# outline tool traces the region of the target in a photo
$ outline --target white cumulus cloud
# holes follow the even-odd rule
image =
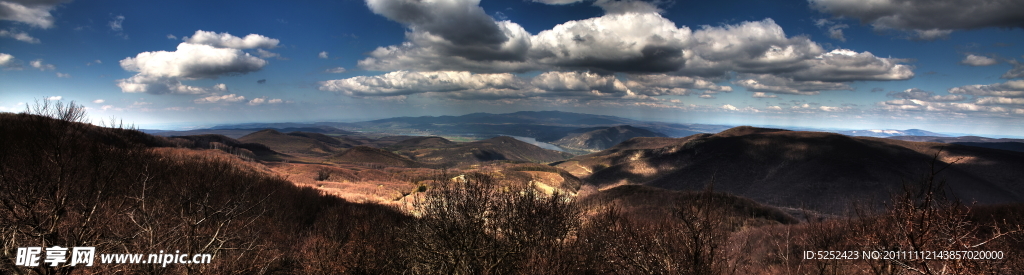
[[[234,36],[228,33],[218,33],[210,31],[197,30],[191,37],[183,37],[184,41],[188,43],[207,45],[219,48],[246,49],[263,48],[273,48],[277,47],[280,41],[276,39],[271,38],[257,34],[250,34],[244,37],[240,37]]]
[[[360,96],[383,96],[404,95],[428,92],[446,92],[470,90],[516,89],[522,86],[522,81],[510,73],[494,74],[474,74],[464,71],[413,72],[405,71],[395,71],[383,75],[373,76],[360,76],[344,79],[320,82],[320,90],[339,92],[347,95]]]
[[[516,24],[509,21],[492,22],[497,28],[477,35],[484,37],[504,37],[484,46],[466,42],[462,44],[435,33],[461,30],[421,31],[415,21],[406,36],[408,41],[400,45],[377,48],[358,64],[364,69],[388,71],[399,70],[497,72],[522,72],[534,70],[589,71],[608,73],[622,72],[640,74],[663,73],[691,76],[723,76],[729,72],[785,75],[796,80],[845,81],[874,80],[905,80],[913,77],[912,67],[904,64],[905,59],[877,57],[871,53],[840,49],[827,52],[818,44],[803,36],[790,37],[771,19],[720,26],[705,26],[695,31],[685,26],[679,28],[671,21],[654,12],[628,12],[566,22],[532,36]],[[420,3],[416,9],[404,10],[410,13],[429,13],[428,4]],[[442,28],[449,25],[440,23],[433,28]],[[432,18],[437,15],[416,15]],[[464,13],[463,17],[477,17]],[[404,15],[411,18],[420,18],[412,15]]]
[[[965,65],[974,66],[989,66],[997,64],[998,62],[996,59],[984,56],[981,56],[972,54],[968,54],[960,63]]]
[[[0,67],[4,68],[4,70],[21,70],[20,66],[17,62],[13,55],[5,53],[0,53]]]
[[[174,52],[163,51],[145,52],[120,60],[121,67],[128,71],[138,72],[135,76],[117,81],[123,92],[143,92],[156,94],[173,93],[200,94],[208,92],[206,88],[195,87],[182,84],[181,80],[215,79],[221,76],[244,74],[262,69],[269,62],[238,49],[261,44],[265,37],[257,35],[250,35],[243,39],[225,34],[216,34],[209,32],[197,31],[198,39],[194,36],[191,40],[196,40],[207,44],[197,44],[188,42],[180,43]],[[264,46],[277,45],[277,40],[273,39],[273,43],[265,43]]]

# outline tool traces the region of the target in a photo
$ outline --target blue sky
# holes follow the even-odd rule
[[[115,118],[146,128],[175,129],[247,122],[355,121],[398,116],[455,115],[477,112],[499,113],[529,110],[559,110],[671,122],[869,129],[923,129],[940,132],[1024,136],[1024,1],[964,0],[622,1],[603,0],[473,1],[462,0],[272,1],[124,1],[0,0],[0,111],[19,112],[34,101],[52,97],[85,105],[93,122]]]

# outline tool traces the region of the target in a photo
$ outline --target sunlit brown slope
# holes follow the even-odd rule
[[[329,157],[328,161],[339,163],[379,164],[378,165],[401,167],[423,167],[428,165],[414,161],[402,156],[386,150],[364,146],[357,146],[347,149]]]
[[[402,153],[415,160],[429,163],[459,165],[499,160],[521,161],[543,163],[563,160],[571,156],[570,154],[546,149],[509,137],[503,136],[474,142],[461,143],[440,147],[431,146],[424,148],[407,147]],[[435,140],[435,144],[444,142]]]
[[[928,173],[932,157],[941,148],[946,148],[936,164],[940,167],[960,157],[959,162],[942,172],[941,177],[947,178],[953,194],[964,200],[988,203],[1024,201],[1023,172],[1018,169],[1024,166],[1024,154],[1014,152],[936,143],[920,143],[877,138],[850,137],[831,133],[790,131],[747,127],[738,127],[713,135],[697,135],[674,140],[659,140],[650,146],[628,147],[631,141],[598,153],[573,158],[557,165],[584,179],[587,183],[601,187],[622,184],[641,184],[677,190],[700,190],[714,179],[715,190],[728,192],[774,205],[801,207],[832,211],[839,211],[855,200],[869,203],[882,202],[891,191],[901,188],[903,180],[915,180]]]

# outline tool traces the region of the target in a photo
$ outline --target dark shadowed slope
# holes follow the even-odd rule
[[[613,147],[605,152],[577,157],[557,165],[599,187],[620,184],[641,184],[677,190],[700,190],[714,179],[715,190],[728,192],[774,205],[801,207],[838,212],[854,199],[870,203],[885,201],[890,191],[901,188],[903,180],[915,180],[928,173],[932,157],[940,148],[947,147],[937,164],[941,165],[959,158],[958,162],[940,175],[949,179],[949,185],[954,194],[963,200],[990,203],[1024,201],[1024,186],[1021,181],[1023,174],[1017,167],[1024,167],[1024,154],[1019,153],[936,143],[920,143],[878,138],[855,137],[819,132],[803,132],[747,127],[737,127],[715,135],[695,135],[658,148],[623,149]]]
[[[340,140],[321,134],[305,132],[297,132],[285,134],[273,129],[265,129],[249,134],[238,139],[240,141],[248,143],[256,143],[263,144],[276,151],[288,154],[306,155],[313,156],[325,156],[334,153],[338,150],[356,145],[345,143]]]
[[[636,137],[666,137],[663,134],[644,129],[622,124],[621,126],[609,127],[585,128],[581,129],[577,132],[571,133],[567,136],[551,143],[564,148],[576,150],[597,151],[609,148],[626,140]]]
[[[407,149],[430,148],[435,148],[446,147],[451,146],[457,144],[442,137],[430,136],[425,137],[416,137],[403,140],[388,146],[389,149],[398,150]]]
[[[167,136],[202,135],[209,134],[218,134],[237,139],[244,136],[261,130],[272,129],[282,132],[305,132],[336,135],[358,135],[359,133],[348,131],[325,125],[315,125],[295,123],[276,123],[262,124],[259,123],[255,124],[246,124],[219,126],[207,129],[201,129],[182,131],[170,131],[148,130],[152,135]]]
[[[264,160],[280,160],[281,154],[263,144],[257,143],[247,143],[223,135],[215,134],[206,134],[202,135],[178,136],[171,137],[170,140],[183,145],[183,147],[201,149],[218,149],[226,151],[230,153],[238,153],[232,151],[237,149],[244,149],[251,152],[257,159]]]
[[[679,201],[691,200],[695,197],[701,195],[701,191],[678,191],[640,185],[622,185],[597,192],[582,199],[581,203],[589,208],[613,206],[625,212],[630,212],[640,216],[672,215],[679,209],[677,205]],[[718,197],[716,208],[724,210],[731,218],[744,219],[751,219],[745,223],[771,223],[794,224],[799,221],[782,209],[758,203],[750,199],[724,193],[714,192],[713,195]]]

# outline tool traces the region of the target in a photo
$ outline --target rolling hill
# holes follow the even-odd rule
[[[560,139],[550,143],[564,148],[576,150],[593,151],[604,150],[629,139],[637,137],[666,137],[663,134],[644,129],[622,124],[621,126],[609,127],[583,128],[579,129]]]
[[[281,160],[281,154],[263,144],[240,141],[223,135],[215,134],[206,134],[202,135],[174,136],[168,139],[181,145],[181,147],[203,149],[219,149],[231,153],[239,153],[239,149],[243,149],[252,153],[254,158],[262,160]]]
[[[502,136],[489,139],[465,143],[457,143],[439,147],[435,146],[445,143],[446,140],[439,138],[417,138],[401,142],[406,144],[413,143],[431,143],[433,146],[419,147],[405,147],[400,153],[414,160],[429,163],[455,165],[471,164],[490,161],[503,160],[545,163],[563,160],[572,156],[571,154],[542,148],[510,137]]]
[[[387,166],[412,168],[421,167],[429,167],[430,165],[425,164],[411,160],[405,157],[383,149],[364,146],[356,146],[340,152],[327,158],[328,161],[338,163],[374,164]]]
[[[425,137],[416,137],[403,140],[395,143],[388,146],[389,149],[396,150],[408,149],[429,148],[446,147],[451,146],[457,144],[442,137],[430,136]]]
[[[715,189],[750,198],[762,203],[836,212],[846,208],[851,202],[883,202],[892,191],[899,190],[905,181],[914,181],[929,173],[933,157],[938,153],[938,166],[955,163],[939,175],[948,180],[951,193],[960,199],[985,203],[1024,202],[1024,172],[1015,167],[1024,167],[1024,154],[1013,152],[949,144],[912,142],[870,137],[851,137],[832,133],[792,131],[749,127],[744,126],[730,129],[714,135],[705,134],[676,139],[645,138],[628,141],[604,151],[571,159],[556,164],[591,184],[602,188],[625,184],[640,184],[676,190],[699,190],[713,181]]]
[[[352,147],[361,144],[344,141],[318,133],[302,132],[294,132],[285,134],[273,129],[265,129],[244,136],[238,139],[241,142],[262,144],[276,151],[288,154],[292,154],[316,156],[326,156],[334,153],[339,149]]]
[[[282,132],[305,132],[336,135],[358,135],[359,133],[348,131],[325,125],[313,124],[291,123],[250,123],[248,124],[241,124],[217,126],[211,128],[180,131],[150,130],[143,130],[148,133],[160,136],[181,136],[190,135],[219,134],[236,139],[255,132],[267,129],[273,129]]]

